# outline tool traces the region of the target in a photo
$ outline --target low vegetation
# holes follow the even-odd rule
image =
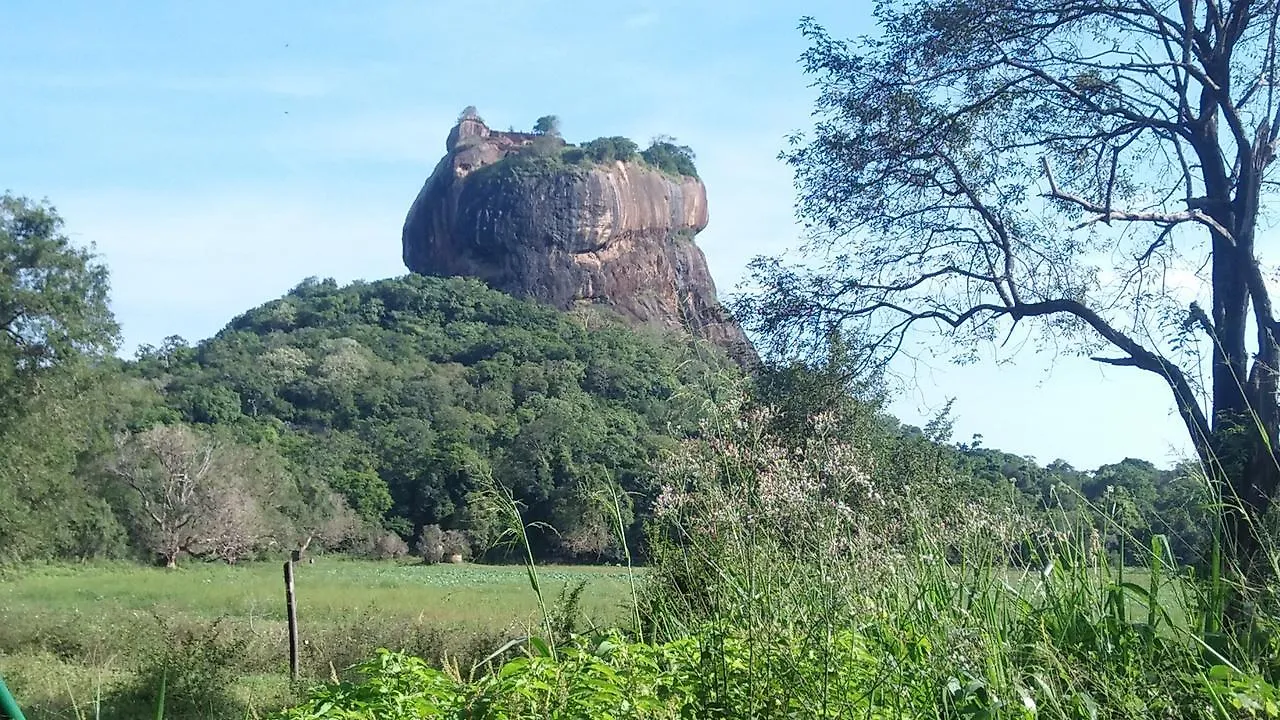
[[[885,483],[875,464],[893,450],[849,433],[838,415],[816,416],[813,436],[801,442],[769,431],[775,415],[730,401],[702,439],[689,441],[664,466],[664,487],[650,532],[656,547],[643,587],[641,627],[530,640],[522,656],[484,673],[434,668],[403,654],[383,652],[356,668],[356,679],[315,687],[303,703],[276,716],[296,720],[330,717],[445,718],[849,718],[1260,718],[1280,716],[1280,696],[1274,683],[1280,667],[1280,636],[1270,623],[1247,645],[1214,630],[1220,609],[1212,584],[1173,562],[1162,536],[1154,538],[1138,568],[1116,564],[1093,528],[1041,522],[990,496],[974,495],[956,476],[921,468],[902,483]]]
[[[178,572],[129,564],[57,565],[6,570],[0,583],[0,672],[30,718],[133,718],[153,715],[162,676],[166,676],[166,708],[168,717],[243,717],[250,707],[260,714],[288,705],[296,690],[289,684],[283,586],[280,563],[215,564],[191,564]],[[302,676],[306,684],[337,676],[355,677],[345,669],[372,656],[379,646],[406,653],[440,667],[446,658],[468,668],[542,623],[522,567],[353,561],[328,556],[297,566],[296,579],[302,642]],[[552,608],[563,608],[556,600],[577,593],[569,619],[578,627],[615,625],[628,614],[629,585],[625,568],[546,567],[541,575]]]
[[[630,138],[619,136],[600,137],[577,145],[565,143],[560,134],[559,117],[550,115],[539,118],[534,127],[532,141],[500,162],[481,169],[482,174],[477,176],[500,182],[504,179],[543,177],[557,173],[573,174],[597,165],[610,165],[616,162],[638,163],[675,177],[698,177],[693,150],[669,136],[657,136],[644,151]],[[468,117],[465,111],[460,117]]]

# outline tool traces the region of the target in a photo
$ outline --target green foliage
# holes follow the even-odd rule
[[[967,443],[952,443],[946,410],[923,429],[903,425],[883,410],[884,397],[875,374],[867,378],[858,363],[865,361],[835,334],[819,361],[767,364],[755,375],[751,406],[769,411],[769,435],[796,444],[814,436],[818,424],[824,424],[826,434],[857,441],[871,471],[882,482],[918,483],[923,479],[952,478],[957,493],[1015,503],[1022,512],[1064,532],[1096,533],[1114,561],[1141,562],[1153,536],[1162,534],[1179,563],[1203,567],[1212,544],[1213,511],[1206,480],[1195,463],[1184,463],[1169,469],[1160,469],[1147,461],[1130,458],[1089,471],[1076,469],[1061,459],[1044,466],[1029,458],[982,446],[980,435]],[[1025,551],[1010,560],[1024,563]]]
[[[815,417],[810,441],[773,436],[769,427],[777,417],[762,409],[743,414],[729,407],[722,419],[709,423],[704,442],[691,442],[671,460],[651,532],[655,548],[646,605],[650,631],[660,643],[694,638],[717,651],[715,686],[731,698],[725,717],[1206,718],[1275,717],[1275,645],[1244,646],[1203,631],[1202,617],[1212,616],[1212,588],[1173,568],[1163,536],[1132,552],[1140,568],[1112,564],[1112,553],[1090,536],[1090,524],[1064,534],[1027,515],[1016,493],[1004,504],[972,494],[963,475],[932,475],[925,466],[905,477],[879,473],[875,459],[886,457],[875,437],[844,434],[838,417]],[[1035,548],[1031,572],[1012,571],[1008,560],[1028,545]],[[1113,478],[1144,466],[1132,462],[1098,473]]]
[[[173,341],[165,351],[148,351],[127,367],[129,374],[160,386],[166,405],[188,422],[221,428],[244,442],[267,443],[287,459],[296,477],[321,479],[360,515],[413,539],[427,524],[455,530],[467,524],[467,499],[487,472],[504,479],[535,524],[568,514],[579,485],[608,473],[628,492],[654,496],[652,463],[674,438],[694,430],[702,391],[695,383],[729,365],[686,340],[655,340],[609,320],[589,330],[566,314],[492,291],[475,281],[411,277],[343,287],[311,280],[280,299],[243,314],[215,337],[191,349]],[[531,532],[531,542],[539,553],[573,554],[553,532]]]
[[[540,135],[554,135],[558,136],[560,132],[560,121],[557,115],[547,115],[538,118],[533,129],[534,133]]]
[[[561,718],[588,719],[614,717],[651,718],[726,717],[713,680],[721,679],[704,673],[712,659],[703,657],[696,642],[689,640],[657,646],[629,643],[617,634],[577,638],[555,658],[542,651],[546,643],[533,643],[525,656],[509,661],[497,671],[470,682],[431,667],[419,659],[385,651],[355,668],[363,680],[315,688],[304,704],[275,716],[280,720],[375,717],[391,720],[414,718]],[[740,653],[733,658],[735,667],[750,658]]]
[[[673,138],[661,137],[654,140],[650,146],[642,152],[641,156],[646,163],[651,166],[673,175],[698,177],[692,149],[687,146],[677,145]]]
[[[75,372],[46,379],[42,395],[26,400],[22,420],[0,436],[0,563],[59,557],[85,558],[121,556],[126,553],[125,531],[102,496],[97,482],[81,461],[84,457],[104,448],[109,439],[97,435],[110,427],[102,404],[110,402],[107,381],[97,372]]]
[[[119,386],[103,367],[118,331],[107,305],[108,275],[89,250],[75,247],[62,231],[63,221],[51,206],[6,194],[0,196],[0,562],[59,556],[86,558],[119,555],[123,550],[123,530],[82,470],[84,458],[101,447],[115,421],[111,395],[117,391],[133,398],[133,389]]]
[[[619,136],[598,138],[582,144],[581,149],[590,160],[598,163],[627,162],[635,160],[638,152],[638,146],[630,139]]]
[[[471,180],[498,184],[524,181],[530,178],[543,178],[560,173],[574,173],[593,165],[608,165],[618,162],[641,162],[662,172],[677,176],[697,176],[693,150],[689,147],[676,144],[674,139],[664,136],[657,138],[643,153],[632,139],[620,136],[600,137],[577,146],[563,144],[559,134],[559,119],[553,115],[540,118],[533,131],[537,137],[518,151],[508,154],[502,161],[480,168]]]
[[[0,195],[0,432],[19,416],[21,402],[36,394],[40,380],[87,359],[105,356],[114,346],[119,332],[108,307],[109,284],[107,271],[88,250],[75,247],[63,232],[63,221],[51,206],[8,194]]]
[[[535,138],[533,142],[517,151],[509,154],[498,162],[480,167],[467,177],[470,184],[490,186],[494,192],[501,192],[508,188],[518,188],[531,181],[543,180],[563,174],[576,175],[584,172],[590,164],[578,149],[564,144],[558,136],[544,135]]]
[[[132,711],[141,717],[143,709],[163,708],[163,717],[176,718],[232,717],[244,715],[245,709],[230,692],[237,677],[237,661],[247,648],[247,640],[227,632],[220,619],[203,626],[183,626],[171,627],[157,615],[165,640],[142,662],[131,683],[107,699],[106,703],[121,717]]]

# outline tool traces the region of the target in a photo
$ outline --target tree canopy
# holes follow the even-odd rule
[[[546,135],[553,135],[558,136],[560,133],[560,121],[557,115],[547,115],[538,118],[534,126],[533,130],[535,134]]]
[[[577,517],[583,500],[582,486],[612,480],[643,503],[653,496],[650,463],[671,438],[694,430],[701,379],[729,370],[721,353],[688,339],[642,335],[606,316],[575,316],[496,292],[473,280],[410,277],[339,287],[331,281],[307,281],[280,299],[243,314],[216,336],[194,348],[175,341],[160,349],[144,348],[129,371],[161,387],[166,403],[188,423],[234,428],[244,437],[270,440],[305,475],[321,478],[360,515],[414,538],[429,524],[451,529],[468,527],[468,498],[482,478],[495,475],[527,505],[529,521]],[[546,537],[542,550],[573,539]]]
[[[106,267],[96,262],[91,250],[74,246],[62,231],[64,221],[50,205],[7,194],[0,196],[0,330],[0,426],[14,418],[21,400],[30,395],[41,378],[66,370],[68,366],[87,358],[100,357],[114,349],[118,330],[108,307],[109,284]]]
[[[108,274],[89,249],[75,246],[63,232],[63,221],[52,206],[4,193],[0,198],[0,355],[0,561],[63,554],[93,554],[118,542],[123,533],[103,499],[73,475],[79,458],[102,440],[95,410],[103,406],[95,366],[115,345],[118,330],[108,307]]]
[[[1157,374],[1168,383],[1175,407],[1224,501],[1227,540],[1242,578],[1254,580],[1267,571],[1258,530],[1280,483],[1276,373],[1280,360],[1268,276],[1255,243],[1265,201],[1270,198],[1280,111],[1274,83],[1278,3],[1248,1],[1152,4],[1142,0],[920,0],[903,5],[877,4],[877,35],[853,41],[838,40],[811,19],[801,25],[810,46],[803,63],[819,88],[816,127],[783,155],[794,169],[815,262],[802,266],[765,258],[753,264],[764,292],[744,309],[782,345],[840,326],[861,338],[872,365],[892,357],[914,331],[937,332],[959,361],[973,360],[976,347],[1014,338]]]

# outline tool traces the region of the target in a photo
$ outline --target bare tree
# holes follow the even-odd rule
[[[261,505],[250,484],[243,458],[238,456],[234,448],[220,445],[185,426],[161,426],[121,439],[109,469],[136,494],[140,510],[137,523],[148,547],[166,567],[175,567],[181,554],[208,555],[233,563],[259,546],[270,533]]]
[[[321,483],[309,483],[302,486],[298,495],[302,505],[293,522],[295,532],[290,541],[300,559],[313,542],[326,550],[347,549],[370,531],[367,524],[350,506],[342,496]]]
[[[1164,378],[1195,448],[1223,497],[1223,536],[1241,580],[1257,583],[1273,572],[1259,529],[1280,485],[1277,455],[1277,320],[1255,241],[1272,180],[1280,117],[1275,70],[1280,4],[1273,0],[918,0],[902,5],[878,4],[876,37],[839,41],[809,19],[800,26],[811,44],[803,59],[820,92],[815,130],[783,155],[796,170],[800,215],[810,227],[807,264],[758,258],[753,267],[759,293],[740,308],[756,328],[791,350],[838,327],[861,335],[875,364],[899,354],[912,331],[937,331],[964,361],[983,343],[1032,339],[1043,347],[1081,353],[1108,365],[1139,368]]]

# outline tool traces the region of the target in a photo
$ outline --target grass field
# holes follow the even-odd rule
[[[231,692],[247,709],[270,709],[288,701],[293,691],[289,684],[282,566],[278,562],[237,566],[192,563],[177,572],[129,565],[54,566],[30,568],[0,576],[0,671],[30,718],[93,717],[94,698],[146,693],[147,675],[161,659],[190,664],[193,673],[215,675],[213,664],[232,665]],[[445,655],[459,659],[464,669],[541,620],[524,567],[377,563],[324,558],[295,569],[304,679],[321,679],[367,656],[378,647],[401,649],[438,662]],[[580,609],[588,622],[609,623],[624,618],[630,591],[625,568],[548,566],[539,570],[546,594],[553,601],[564,587],[586,582]]]

